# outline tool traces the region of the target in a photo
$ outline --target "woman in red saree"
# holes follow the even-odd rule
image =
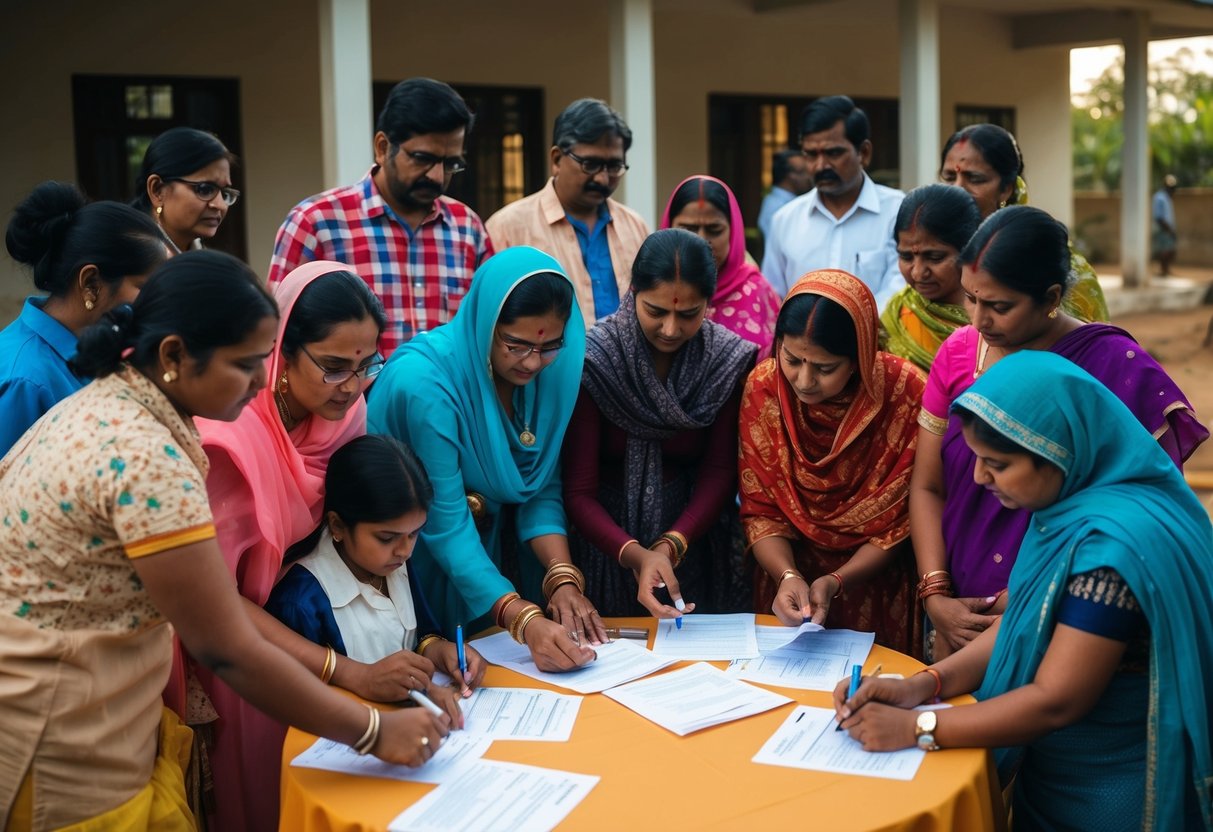
[[[922,617],[915,599],[914,558],[909,546],[908,487],[916,442],[917,418],[925,382],[921,372],[906,360],[877,350],[877,309],[872,294],[861,281],[843,271],[822,270],[804,275],[785,299],[776,326],[775,354],[754,368],[743,394],[740,419],[741,517],[755,562],[755,609],[769,610],[791,627],[808,618],[827,626],[875,632],[877,642],[905,653],[920,653]]]

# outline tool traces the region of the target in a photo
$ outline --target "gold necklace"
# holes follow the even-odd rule
[[[529,418],[523,417],[522,420],[524,423],[523,429],[519,434],[519,442],[525,447],[529,448],[535,445],[536,441],[536,435],[529,430]]]

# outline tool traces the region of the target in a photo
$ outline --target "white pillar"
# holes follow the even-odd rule
[[[323,174],[324,188],[352,183],[363,177],[373,161],[372,137],[373,133],[370,16],[369,0],[319,0]]]
[[[938,0],[899,0],[900,50],[899,156],[900,160],[900,186],[905,191],[935,181],[939,151],[942,146],[940,134],[941,116],[940,94],[939,19]]]
[[[1125,66],[1121,200],[1121,263],[1124,286],[1128,289],[1148,284],[1150,175],[1147,119],[1148,115],[1147,86],[1149,15],[1145,12],[1126,12],[1128,19],[1124,40]]]
[[[615,196],[641,215],[651,228],[655,228],[657,219],[655,85],[653,22],[653,0],[612,0],[610,7],[610,105],[621,113],[633,133],[633,144],[628,153],[629,170]]]

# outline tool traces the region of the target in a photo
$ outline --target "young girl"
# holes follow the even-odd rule
[[[406,564],[425,521],[433,492],[428,476],[412,450],[393,438],[379,435],[363,435],[342,446],[331,456],[325,479],[325,497],[322,523],[311,535],[288,549],[287,560],[299,558],[272,590],[265,609],[302,636],[357,661],[371,664],[401,650],[413,650],[441,669],[457,667],[456,646],[441,637],[426,604],[409,578]],[[484,665],[474,648],[466,647],[468,669],[461,680],[464,697],[483,675]]]

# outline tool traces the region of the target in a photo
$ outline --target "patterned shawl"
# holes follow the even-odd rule
[[[834,399],[813,406],[800,403],[781,371],[779,353],[760,364],[750,376],[743,398],[740,422],[740,456],[741,512],[749,544],[772,534],[795,539],[801,535],[819,546],[835,550],[854,549],[870,541],[886,550],[909,535],[908,485],[916,445],[917,420],[925,379],[909,361],[877,351],[877,310],[871,291],[859,280],[844,271],[824,270],[805,274],[788,295],[817,294],[837,302],[849,312],[857,333],[859,382]]]
[[[622,300],[619,309],[588,332],[582,385],[594,400],[603,416],[626,433],[625,482],[626,504],[621,526],[647,546],[664,531],[661,527],[663,490],[662,442],[678,432],[706,428],[713,423],[720,408],[737,389],[744,375],[753,367],[758,347],[718,324],[705,320],[699,332],[678,350],[665,383],[657,377],[647,343],[636,316],[634,293],[629,292]]]
[[[969,318],[964,306],[929,301],[912,287],[908,286],[891,298],[881,316],[881,322],[887,335],[886,349],[890,353],[908,359],[925,371],[929,371],[935,355],[942,344],[953,331],[969,323]]]

